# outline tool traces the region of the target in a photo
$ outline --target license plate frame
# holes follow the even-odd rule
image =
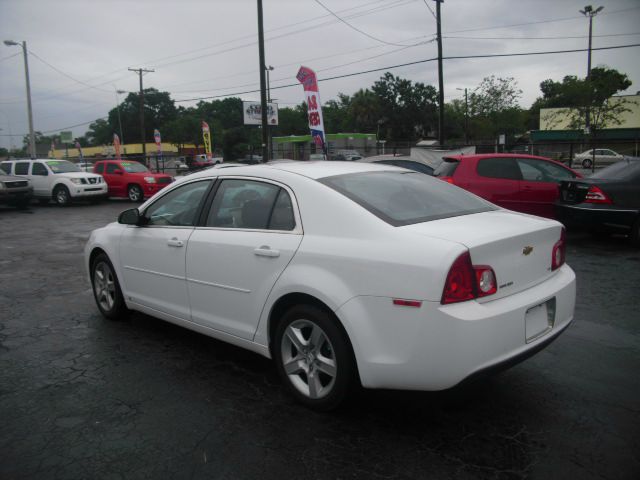
[[[556,304],[556,299],[554,297],[530,308],[528,308],[525,314],[525,335],[526,343],[530,343],[542,337],[552,330],[555,322]]]

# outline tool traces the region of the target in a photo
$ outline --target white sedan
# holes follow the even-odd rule
[[[284,383],[298,400],[318,410],[335,408],[355,387],[431,390],[447,389],[474,375],[522,360],[557,338],[573,319],[575,299],[575,274],[564,262],[565,238],[561,223],[505,210],[452,185],[426,175],[390,166],[353,162],[299,162],[205,170],[180,179],[137,208],[124,211],[116,222],[94,231],[85,247],[86,264],[99,311],[109,319],[119,319],[131,308],[273,358]]]
[[[574,155],[574,161],[581,164],[583,168],[587,169],[592,168],[594,156],[596,166],[610,165],[624,159],[624,155],[618,153],[609,149],[596,149],[594,150],[590,150]]]

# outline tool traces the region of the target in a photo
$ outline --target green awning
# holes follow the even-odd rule
[[[535,130],[530,132],[530,137],[533,142],[558,141],[584,141],[589,139],[581,130]],[[636,140],[640,139],[640,129],[635,128],[621,129],[611,129],[599,130],[595,138],[602,140]]]
[[[339,133],[335,134],[326,134],[326,141],[332,141],[342,139],[350,140],[353,139],[364,139],[374,141],[376,140],[376,134],[354,133]],[[291,135],[293,136],[273,137],[272,141],[274,144],[291,143],[301,143],[312,142],[312,135]]]

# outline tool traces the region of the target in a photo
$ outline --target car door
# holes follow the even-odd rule
[[[124,186],[124,173],[119,164],[115,162],[107,162],[103,173],[102,174],[108,186],[108,191],[110,196],[125,196],[126,194]]]
[[[302,229],[293,194],[287,187],[265,180],[237,178],[226,178],[219,183],[204,225],[196,229],[190,238],[187,250],[187,279],[193,322],[245,339],[253,339],[260,315],[268,295],[276,281],[293,257],[302,239]]]
[[[572,171],[551,162],[540,159],[526,158],[516,158],[517,162],[522,174],[522,180],[520,183],[520,191],[522,212],[549,218],[555,218],[554,207],[554,202],[558,199],[559,193],[559,182],[564,179],[576,178]]]
[[[198,180],[181,185],[171,190],[148,206],[142,213],[145,220],[143,226],[127,226],[120,237],[119,252],[120,265],[123,278],[123,291],[129,300],[172,316],[187,320],[191,317],[185,275],[185,262],[188,239],[192,234],[207,191],[211,185],[212,180]]]
[[[476,168],[476,175],[472,178],[467,178],[460,182],[460,186],[498,205],[511,210],[520,211],[522,207],[519,193],[521,176],[520,170],[514,158],[502,157],[497,157],[493,158],[485,158],[479,159]]]
[[[34,189],[34,195],[38,197],[50,197],[52,192],[51,189],[51,174],[43,163],[39,162],[32,162],[30,178]]]

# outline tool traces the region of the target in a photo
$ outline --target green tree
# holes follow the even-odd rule
[[[519,107],[518,102],[522,95],[522,91],[518,87],[517,83],[513,77],[501,78],[493,75],[484,78],[479,85],[469,95],[469,129],[470,137],[476,140],[494,141],[499,134],[510,136],[521,133],[526,130],[526,112]]]
[[[115,131],[108,121],[103,119],[98,119],[91,123],[84,137],[89,144],[93,146],[97,146],[113,143],[113,135]]]

